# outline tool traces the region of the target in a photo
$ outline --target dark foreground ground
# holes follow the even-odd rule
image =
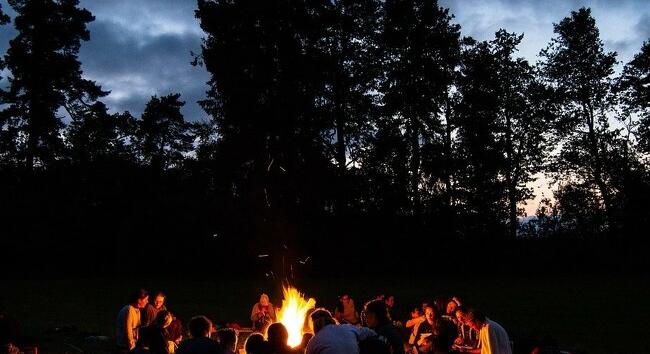
[[[373,279],[354,278],[304,279],[298,281],[298,288],[316,298],[318,305],[331,306],[340,291],[349,291],[359,306],[366,299],[379,293],[395,293],[400,312],[406,313],[411,304],[415,305],[423,299],[439,296],[458,295],[468,303],[485,311],[490,317],[503,325],[514,339],[516,352],[520,352],[531,340],[549,336],[557,340],[563,348],[591,353],[650,353],[650,338],[647,333],[650,320],[650,278],[643,276],[577,276],[491,277],[478,275],[456,279],[436,277],[427,279],[404,276],[399,278]],[[47,279],[13,280],[3,283],[0,295],[0,312],[8,313],[20,322],[23,335],[40,344],[42,353],[103,353],[112,348],[116,315],[128,293],[138,286],[167,291],[168,296],[168,308],[186,322],[192,315],[205,314],[217,322],[237,321],[246,326],[250,308],[262,290],[271,293],[273,302],[279,305],[281,301],[279,283],[266,280],[221,280],[215,277],[196,280],[179,277],[164,279],[73,279],[57,280]],[[107,342],[101,336],[111,337]]]

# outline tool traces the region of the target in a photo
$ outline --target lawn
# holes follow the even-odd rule
[[[650,341],[647,337],[650,318],[650,283],[648,277],[634,276],[487,277],[477,276],[452,279],[434,276],[430,278],[391,277],[384,279],[353,279],[349,278],[323,279],[301,279],[299,288],[315,298],[320,306],[331,306],[340,291],[349,292],[361,304],[360,299],[366,299],[379,293],[394,293],[402,311],[426,298],[455,295],[481,309],[506,328],[517,344],[531,338],[548,335],[558,340],[563,348],[578,349],[590,353],[650,353]],[[40,344],[42,353],[103,352],[112,346],[113,341],[96,344],[83,340],[90,335],[113,336],[116,314],[124,304],[126,296],[138,286],[165,290],[168,295],[168,308],[185,321],[195,314],[205,314],[217,322],[236,321],[246,325],[250,309],[262,290],[269,292],[274,303],[280,304],[279,284],[271,281],[206,279],[200,280],[173,277],[168,279],[125,280],[121,279],[36,279],[5,282],[0,297],[0,312],[5,312],[19,320],[23,334],[36,339]]]

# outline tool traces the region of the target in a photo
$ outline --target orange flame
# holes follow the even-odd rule
[[[289,336],[287,344],[292,347],[295,347],[301,344],[302,340],[303,330],[307,312],[311,309],[315,307],[316,301],[312,298],[306,299],[295,287],[288,286],[283,288],[283,293],[284,297],[281,308],[278,312],[278,321],[282,323],[286,328],[289,334]]]

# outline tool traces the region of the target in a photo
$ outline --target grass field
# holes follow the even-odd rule
[[[382,279],[304,279],[297,284],[301,290],[316,298],[319,305],[331,305],[340,291],[347,290],[361,304],[361,300],[383,292],[394,293],[400,308],[405,312],[410,305],[435,296],[457,295],[474,306],[481,309],[506,328],[515,342],[548,335],[558,340],[562,348],[575,349],[590,353],[650,353],[650,338],[648,334],[650,319],[650,278],[637,276],[486,277],[478,275],[470,278],[448,279],[433,277],[429,279],[403,277]],[[280,304],[279,285],[263,281],[246,280],[221,282],[217,279],[194,280],[179,278],[137,281],[113,279],[22,280],[5,282],[0,293],[0,312],[5,312],[19,320],[23,334],[36,339],[40,344],[42,353],[103,352],[112,346],[112,341],[94,347],[82,339],[90,334],[113,337],[116,314],[124,303],[124,298],[137,286],[166,290],[168,296],[168,308],[185,321],[195,314],[205,314],[217,321],[238,321],[246,326],[250,308],[263,289],[269,292],[274,303]],[[55,330],[55,328],[76,328],[68,332]]]

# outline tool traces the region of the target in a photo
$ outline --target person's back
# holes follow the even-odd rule
[[[458,334],[456,325],[450,320],[443,317],[437,320],[435,329],[436,335],[434,341],[435,345],[434,346],[436,353],[447,353],[451,351],[456,338]]]
[[[196,337],[187,339],[181,343],[176,353],[181,354],[223,354],[223,350],[221,346],[215,341],[207,337]]]
[[[247,339],[245,343],[244,347],[246,354],[269,354],[268,342],[266,342],[263,335],[259,333],[252,333]]]
[[[334,324],[330,324],[321,329],[308,343],[306,353],[309,354],[359,354],[359,348],[358,341],[362,340],[371,336],[375,335],[375,332],[367,328],[362,327],[360,328],[347,324],[338,325]]]
[[[219,342],[225,354],[235,354],[237,350],[236,351],[238,339],[238,333],[235,329],[231,328],[223,328],[217,331],[217,335],[219,339]]]
[[[278,322],[270,325],[267,331],[267,339],[268,347],[270,354],[292,354],[300,352],[300,348],[295,349],[290,347],[287,343],[289,336],[288,332],[286,328],[283,324]]]
[[[141,352],[153,354],[169,354],[170,352],[174,352],[173,347],[173,343],[169,341],[168,337],[169,335],[167,329],[173,320],[173,316],[168,311],[164,310],[158,313],[154,321],[149,325],[140,329],[137,345],[137,349]]]
[[[484,326],[480,330],[481,354],[512,354],[512,352],[508,335],[504,328],[496,322],[487,318]]]
[[[166,337],[166,333],[165,329],[155,324],[151,324],[151,325],[144,327],[140,330],[137,347],[144,350],[149,353],[154,354],[169,354],[169,347],[168,342]]]
[[[404,347],[401,334],[397,328],[391,323],[387,323],[374,329],[377,334],[385,338],[392,349],[393,354],[404,354]]]
[[[209,337],[213,330],[212,322],[206,316],[196,316],[189,321],[188,326],[191,338],[187,339],[181,343],[176,353],[181,354],[223,354],[224,352],[223,348],[215,341]]]

